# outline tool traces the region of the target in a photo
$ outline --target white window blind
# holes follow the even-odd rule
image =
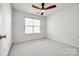
[[[40,20],[36,19],[29,18],[25,18],[25,34],[34,33],[40,33]]]

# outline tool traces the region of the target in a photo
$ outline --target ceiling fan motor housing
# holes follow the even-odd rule
[[[44,9],[44,7],[45,3],[42,3],[42,9]]]

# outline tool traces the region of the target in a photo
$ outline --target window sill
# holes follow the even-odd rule
[[[26,34],[25,32],[25,35],[37,35],[42,33],[30,33]]]

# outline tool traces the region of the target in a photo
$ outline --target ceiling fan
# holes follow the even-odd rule
[[[56,5],[52,5],[46,8],[45,7],[45,3],[41,3],[41,6],[43,7],[39,7],[37,6],[32,4],[32,7],[37,9],[41,10],[41,15],[43,15],[45,11],[46,10],[54,8],[56,8]]]

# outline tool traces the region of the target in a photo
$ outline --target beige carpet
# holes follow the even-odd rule
[[[74,47],[63,44],[62,43],[51,40],[45,39],[40,39],[42,40],[37,40],[26,42],[14,44],[12,47],[9,55],[14,56],[74,56],[72,55],[76,56],[74,55],[79,55],[78,51],[79,53],[79,49],[78,49]]]

